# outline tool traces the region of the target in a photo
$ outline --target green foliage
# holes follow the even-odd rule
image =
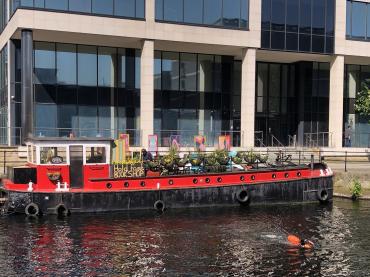
[[[357,178],[353,180],[350,189],[350,191],[352,195],[352,199],[356,200],[361,196],[362,192],[362,186],[358,178]]]
[[[370,90],[369,88],[370,80],[367,80],[361,83],[361,89],[356,96],[355,108],[356,112],[360,113],[361,115],[368,116],[370,115]]]

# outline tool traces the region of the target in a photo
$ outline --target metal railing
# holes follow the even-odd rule
[[[257,147],[266,147],[264,143],[264,135],[263,131],[255,131],[254,134],[255,142],[254,146]]]
[[[332,144],[332,133],[328,132],[317,132],[315,133],[304,133],[304,147],[314,148],[315,147],[326,147]]]
[[[353,132],[348,139],[344,131],[343,133],[343,147],[360,148],[370,148],[370,133],[357,132]]]
[[[19,127],[0,127],[0,145],[19,145],[20,143],[21,138],[22,134],[22,129]],[[9,140],[10,137],[10,142]]]
[[[292,135],[288,135],[288,145],[289,147],[293,147],[296,148],[297,146],[297,137],[296,135],[290,136]]]
[[[271,147],[278,147],[285,148],[285,145],[278,140],[273,134],[270,134],[271,138]]]
[[[207,131],[185,130],[161,130],[153,132],[158,135],[158,147],[169,147],[171,143],[172,139],[176,138],[178,143],[182,147],[194,147],[195,143],[195,136],[205,136],[205,146],[210,147],[215,147],[219,145],[219,136],[230,136],[230,145],[233,147],[242,147],[243,135],[243,131],[228,131],[230,130],[222,131]]]

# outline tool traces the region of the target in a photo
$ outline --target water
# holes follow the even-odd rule
[[[159,215],[150,212],[126,214],[73,215],[67,219],[59,219],[52,217],[31,220],[21,216],[0,218],[0,276],[196,276],[200,275],[215,276],[369,276],[370,260],[370,203],[362,202],[358,204],[343,200],[336,200],[332,206],[309,205],[254,207],[247,209],[236,208],[218,209],[201,209],[174,211]],[[285,239],[287,233],[293,233],[312,240],[317,246],[312,252],[293,248],[287,244]]]

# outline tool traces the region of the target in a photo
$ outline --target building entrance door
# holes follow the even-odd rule
[[[83,186],[83,146],[81,145],[72,145],[74,146],[70,146],[70,176],[71,188],[82,188]]]

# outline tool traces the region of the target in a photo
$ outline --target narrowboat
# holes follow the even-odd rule
[[[26,140],[27,154],[27,163],[21,167],[8,168],[8,177],[2,179],[0,191],[2,201],[1,208],[4,213],[18,213],[34,216],[53,214],[63,216],[89,212],[108,212],[138,210],[154,210],[160,212],[168,209],[241,205],[248,206],[261,204],[314,202],[327,203],[332,201],[333,193],[333,173],[329,167],[323,163],[297,164],[288,161],[268,162],[260,158],[253,158],[246,166],[241,162],[241,158],[229,156],[220,168],[211,170],[206,161],[199,158],[200,153],[191,153],[176,166],[172,164],[170,170],[160,170],[158,161],[143,161],[141,155],[135,159],[117,146],[118,142],[110,139],[96,138],[92,139],[84,138],[34,138]],[[194,165],[191,155],[197,159]]]

